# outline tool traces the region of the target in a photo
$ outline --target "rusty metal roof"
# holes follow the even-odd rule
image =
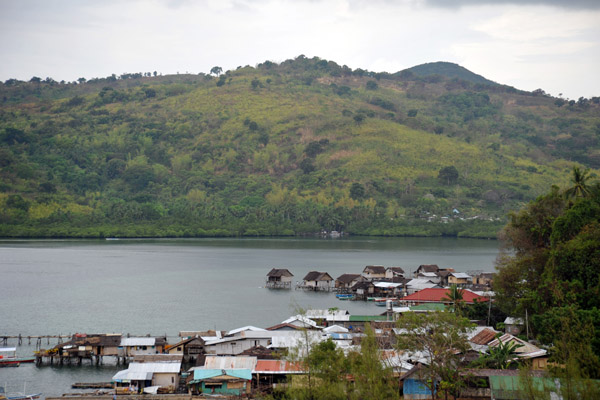
[[[486,345],[495,339],[497,332],[494,331],[486,328],[481,331],[476,335],[472,338],[470,340],[472,343],[480,345]]]

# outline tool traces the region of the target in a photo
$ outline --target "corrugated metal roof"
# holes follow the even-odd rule
[[[342,326],[337,325],[333,325],[323,329],[323,332],[330,333],[346,333],[350,331],[346,328]]]
[[[354,334],[346,333],[332,333],[328,335],[334,340],[352,340],[355,335]]]
[[[289,335],[281,336],[274,336],[272,340],[272,344],[267,347],[272,348],[298,348],[303,349],[306,342],[307,337],[310,344],[317,343],[323,341],[327,339],[327,335],[323,335],[321,332],[315,331],[308,331],[304,332],[294,331],[288,331]]]
[[[156,339],[152,337],[131,337],[129,338],[122,338],[119,346],[123,347],[142,346],[154,346],[156,341]]]
[[[113,381],[118,382],[125,382],[135,380],[152,380],[153,373],[149,372],[137,371],[131,371],[130,369],[126,369],[118,372],[112,378]]]
[[[442,288],[427,288],[404,297],[400,301],[428,302],[435,302],[437,303],[447,301],[442,299],[449,298],[450,293],[450,289]],[[462,290],[463,301],[468,304],[471,304],[476,299],[479,301],[488,301],[488,299],[484,297],[478,296],[474,293],[467,289]]]
[[[351,315],[349,319],[350,322],[359,322],[378,321],[386,321],[388,316],[384,315]]]
[[[205,369],[247,369],[252,370],[255,368],[257,361],[257,357],[249,356],[219,356],[207,355],[204,366]]]
[[[222,376],[228,376],[248,380],[252,380],[252,370],[248,369],[215,369],[205,368],[203,369],[199,368],[194,370],[194,374],[193,381],[200,381],[217,377]]]
[[[337,310],[333,311],[318,309],[311,309],[306,311],[305,315],[307,318],[316,319],[323,319],[333,317],[338,317],[350,314],[347,310]]]
[[[292,374],[303,373],[305,372],[303,368],[301,363],[297,362],[293,362],[281,360],[258,360],[255,369],[252,373],[259,374]]]
[[[445,311],[447,307],[444,304],[440,303],[427,303],[409,307],[411,311],[415,312],[424,311]]]
[[[403,284],[398,283],[386,282],[375,282],[374,285],[375,287],[382,288],[396,288],[401,286]]]
[[[158,373],[179,373],[181,369],[181,363],[175,362],[149,362],[139,363],[133,362],[129,364],[129,371],[141,372]]]
[[[230,331],[225,335],[234,335],[234,334],[246,331],[260,331],[265,332],[266,330],[262,328],[260,328],[253,326],[245,326],[240,328],[238,328]]]
[[[451,275],[457,278],[464,279],[469,279],[473,278],[469,275],[465,273],[460,273],[461,272],[457,273],[451,273]]]
[[[493,341],[497,333],[497,332],[488,328],[486,328],[482,330],[477,334],[468,340],[472,343],[480,345],[486,345],[492,341]]]
[[[298,315],[291,317],[281,322],[284,324],[288,323],[290,324],[296,321],[298,321],[306,325],[308,325],[312,327],[317,327],[317,323],[312,320],[308,318],[301,315]]]

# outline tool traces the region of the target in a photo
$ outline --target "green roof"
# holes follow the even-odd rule
[[[418,305],[409,307],[411,311],[445,311],[447,307],[445,304],[441,303],[426,303]]]
[[[388,319],[389,318],[385,315],[350,315],[349,317],[349,321],[352,322],[359,322],[378,321],[387,321]]]

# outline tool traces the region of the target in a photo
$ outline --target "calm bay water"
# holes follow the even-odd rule
[[[168,335],[171,344],[180,330],[228,330],[247,325],[266,327],[280,323],[301,308],[319,308],[340,307],[354,314],[375,314],[382,311],[368,302],[341,302],[329,293],[308,293],[296,290],[276,291],[263,288],[266,275],[271,268],[288,268],[294,275],[294,281],[299,281],[311,270],[327,271],[334,279],[344,273],[360,273],[366,265],[399,266],[411,273],[421,264],[435,264],[462,272],[474,270],[493,271],[499,245],[495,241],[443,238],[358,238],[327,240],[291,238],[280,239],[98,240],[0,241],[0,335],[27,335],[70,334],[78,332]],[[8,384],[10,391],[22,391],[25,383],[28,392],[42,392],[46,395],[58,395],[72,391],[69,386],[75,382],[109,381],[119,368],[110,365],[75,367],[36,367],[32,364],[0,369],[0,385]],[[18,355],[29,355],[35,348],[26,345],[18,349]],[[55,340],[48,345],[45,340],[42,347],[50,347],[56,344]]]

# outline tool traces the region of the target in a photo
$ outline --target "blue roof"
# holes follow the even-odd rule
[[[250,369],[194,369],[194,381],[200,381],[224,375],[248,380],[252,380],[252,374]]]

